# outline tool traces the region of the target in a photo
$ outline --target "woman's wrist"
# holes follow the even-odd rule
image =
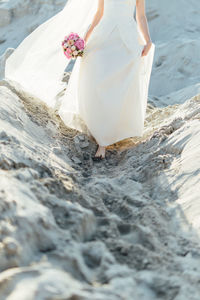
[[[152,40],[150,39],[146,41],[146,44],[152,44]]]

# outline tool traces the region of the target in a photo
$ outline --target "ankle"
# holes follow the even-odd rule
[[[105,146],[98,145],[99,148],[104,149],[107,147]]]

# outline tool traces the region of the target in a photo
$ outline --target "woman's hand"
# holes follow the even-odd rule
[[[143,49],[141,56],[146,56],[150,50],[152,43],[150,40],[149,42],[147,42]]]
[[[146,45],[145,45],[141,54],[141,56],[146,56],[148,53],[151,47],[152,43],[150,36],[147,19],[145,11],[145,0],[136,0],[136,20],[141,32],[143,36],[145,41],[146,41]]]

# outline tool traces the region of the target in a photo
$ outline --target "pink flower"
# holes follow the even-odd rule
[[[62,45],[64,52],[65,56],[70,59],[70,58],[74,58],[79,55],[84,48],[85,46],[85,41],[82,39],[80,37],[77,33],[71,32],[69,35],[65,36],[63,42],[62,41]]]
[[[85,46],[85,43],[83,39],[79,39],[75,42],[75,46],[80,50],[83,50]]]
[[[73,33],[73,32],[69,34],[67,38],[67,40],[76,40],[80,37],[79,36],[77,33]]]
[[[66,51],[69,55],[70,54],[72,53],[72,50],[69,48],[67,48]]]
[[[64,52],[65,56],[69,59],[71,58],[71,54],[70,56],[67,52]]]

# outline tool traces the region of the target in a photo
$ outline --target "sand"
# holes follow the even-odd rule
[[[8,81],[0,81],[0,257],[0,299],[75,300],[199,300],[200,290],[199,278],[200,266],[200,205],[199,201],[200,185],[200,81],[198,51],[200,22],[197,13],[200,6],[200,2],[179,0],[172,2],[153,0],[147,3],[147,13],[152,39],[156,45],[156,51],[152,74],[144,134],[142,138],[127,139],[107,148],[107,160],[95,164],[90,157],[97,151],[94,139],[65,126],[55,112]],[[0,74],[2,78],[5,59],[25,34],[25,27],[19,30],[19,40],[13,43],[11,39],[1,44]],[[33,16],[22,9],[22,17],[10,18],[0,29],[8,37],[7,29]],[[64,2],[47,1],[44,6],[38,0],[35,5],[43,10],[46,4],[55,10],[61,8]],[[27,1],[28,9],[35,9],[34,5]]]

